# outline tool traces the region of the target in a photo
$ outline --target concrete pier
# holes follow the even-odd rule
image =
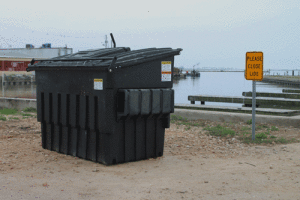
[[[276,84],[283,85],[291,86],[300,87],[300,76],[265,76],[262,81],[263,82],[272,83]]]
[[[37,108],[36,99],[32,99],[18,98],[14,98],[0,97],[0,108],[12,108],[20,110],[24,110],[23,109],[28,107]]]
[[[282,92],[285,93],[300,93],[300,88],[299,90],[295,89],[296,90],[292,89],[283,89]]]
[[[296,99],[300,99],[300,93],[270,93],[256,92],[256,97],[270,97],[279,98]],[[243,96],[252,97],[252,92],[243,92],[242,94]]]
[[[245,113],[251,114],[252,110],[252,108],[246,107],[239,107],[219,106],[201,105],[181,104],[175,104],[175,108],[197,110],[217,111],[226,112]],[[300,114],[300,110],[281,109],[261,108],[256,108],[256,113],[259,114],[271,115],[284,116],[291,116],[298,115]]]
[[[191,104],[195,104],[195,101],[199,101],[202,102],[201,104],[206,101],[213,102],[233,103],[238,103],[246,105],[252,105],[252,99],[251,97],[247,97],[227,96],[217,96],[199,95],[191,95],[193,96],[188,96],[188,100],[191,101]],[[271,107],[269,106],[276,105],[290,107],[296,106],[299,107],[300,105],[300,99],[281,99],[271,98],[261,97],[257,97],[256,100],[256,105],[259,106],[266,106]]]

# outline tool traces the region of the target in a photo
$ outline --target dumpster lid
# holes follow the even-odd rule
[[[26,71],[57,69],[86,69],[90,69],[94,68],[98,70],[107,70],[111,71],[117,68],[121,68],[136,65],[142,63],[147,62],[158,59],[172,56],[179,55],[182,49],[162,48],[151,48],[136,50],[132,50],[128,47],[119,47],[115,48],[96,49],[92,50],[80,51],[79,52],[49,59],[39,60],[32,59],[31,63],[27,67]]]

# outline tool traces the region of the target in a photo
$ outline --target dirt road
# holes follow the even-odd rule
[[[40,126],[35,117],[27,119],[0,121],[0,199],[118,199],[225,199],[300,199],[300,143],[286,144],[252,145],[244,144],[235,138],[220,138],[207,135],[203,127],[187,127],[183,125],[172,124],[170,129],[166,129],[164,156],[159,158],[110,166],[100,164],[42,149],[40,141]],[[300,131],[289,127],[279,127],[278,132],[300,137]],[[206,124],[212,124],[215,122],[202,122]],[[245,124],[237,124],[236,126],[245,126]]]

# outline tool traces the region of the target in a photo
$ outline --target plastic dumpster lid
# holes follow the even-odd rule
[[[111,72],[113,70],[119,68],[127,67],[154,60],[171,56],[179,55],[182,49],[162,48],[151,48],[136,50],[131,51],[129,47],[118,47],[116,48],[112,48],[98,49],[82,51],[75,53],[49,59],[41,60],[37,60],[33,59],[26,70],[27,71],[57,69],[86,69],[90,70],[90,69],[94,68],[98,70],[107,70]],[[38,64],[34,62],[39,61]]]

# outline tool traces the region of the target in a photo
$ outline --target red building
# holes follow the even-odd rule
[[[25,71],[32,59],[32,58],[39,59],[47,59],[59,56],[61,56],[74,53],[72,48],[63,47],[59,47],[51,48],[51,46],[47,47],[37,48],[33,48],[30,45],[30,48],[14,48],[0,49],[0,71]]]
[[[16,58],[4,57],[0,57],[0,71],[26,71],[26,69],[28,66],[28,65],[32,59],[30,58]]]

